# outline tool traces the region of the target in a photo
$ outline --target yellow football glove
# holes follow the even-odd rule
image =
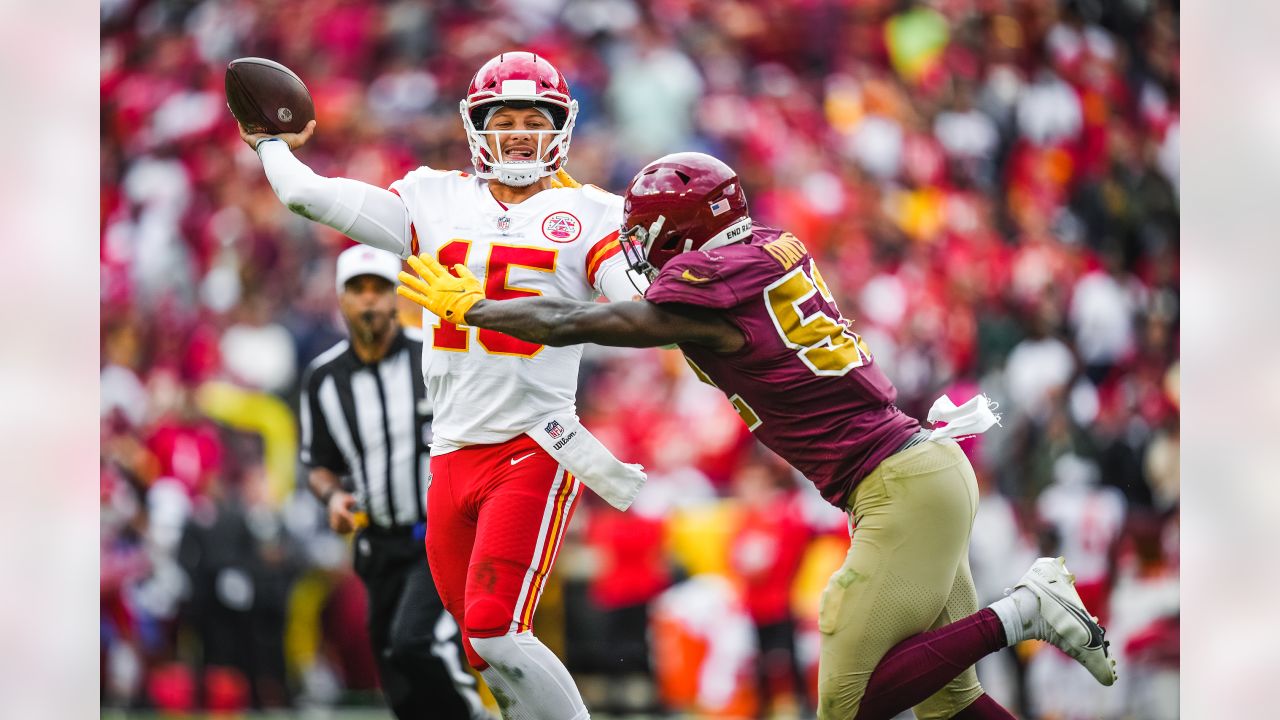
[[[453,323],[462,324],[467,311],[484,297],[481,283],[464,264],[455,264],[453,268],[458,277],[453,276],[431,255],[425,253],[418,256],[411,256],[407,261],[418,276],[402,271],[398,277],[402,284],[397,287],[397,293],[428,309],[440,317]]]

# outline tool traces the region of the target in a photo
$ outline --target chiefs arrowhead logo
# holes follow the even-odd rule
[[[570,212],[560,211],[551,214],[544,219],[542,230],[545,237],[553,242],[560,243],[571,243],[580,236],[582,230],[580,221]]]

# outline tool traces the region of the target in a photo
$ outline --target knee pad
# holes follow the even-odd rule
[[[500,666],[508,664],[503,661],[512,654],[516,646],[514,634],[505,634],[497,636],[470,638],[471,645],[475,652],[489,665],[497,664]]]
[[[491,596],[481,596],[467,605],[463,621],[463,645],[469,664],[478,671],[482,671],[489,667],[490,662],[486,659],[486,653],[476,647],[477,642],[487,639],[500,638],[506,635],[511,628],[512,612]]]
[[[465,611],[464,624],[464,634],[468,637],[473,639],[504,635],[510,631],[513,620],[511,609],[507,607],[491,596],[481,596],[468,603]]]

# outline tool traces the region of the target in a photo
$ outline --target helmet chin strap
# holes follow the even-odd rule
[[[646,232],[644,240],[644,249],[646,259],[665,222],[665,215],[660,215],[650,226]]]

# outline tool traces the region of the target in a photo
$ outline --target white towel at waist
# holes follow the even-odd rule
[[[978,394],[962,405],[957,407],[947,395],[939,396],[930,409],[927,418],[930,423],[945,422],[945,426],[934,428],[927,439],[934,441],[958,440],[983,433],[992,426],[999,424],[1000,415],[992,411],[999,406],[984,394]]]
[[[648,478],[640,465],[621,462],[596,438],[582,425],[578,417],[571,413],[558,413],[545,417],[526,433],[564,467],[613,507],[625,511],[631,504]]]

